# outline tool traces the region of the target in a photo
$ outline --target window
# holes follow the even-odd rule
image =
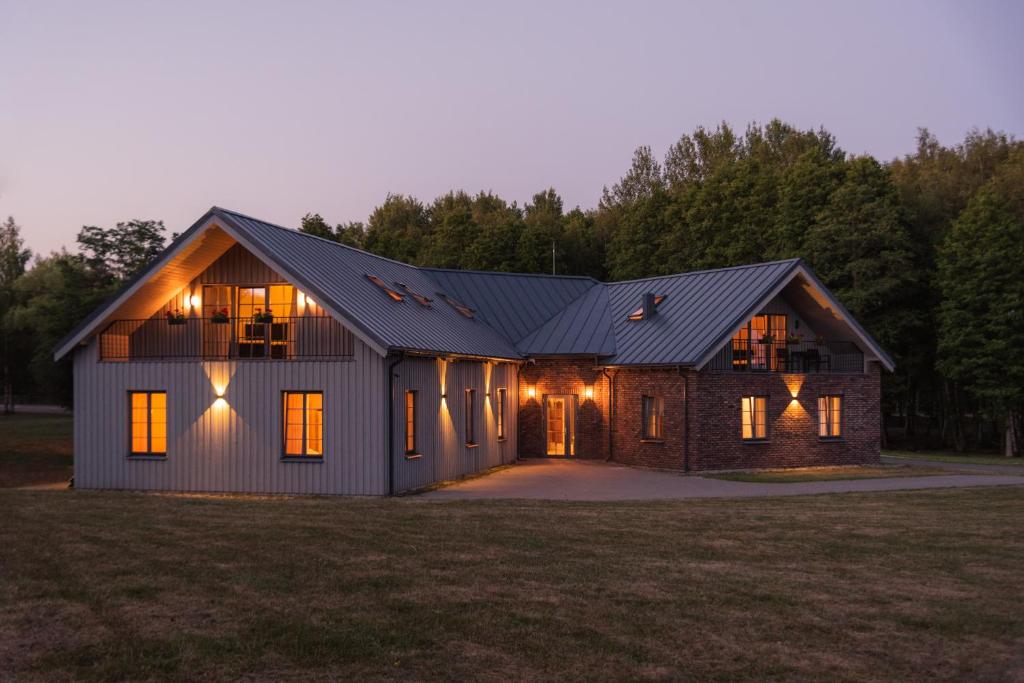
[[[374,275],[367,274],[366,278],[382,290],[394,301],[399,302],[403,301],[404,297],[403,295],[390,287],[380,278]]]
[[[734,335],[732,342],[732,364],[734,369],[775,370],[785,370],[787,331],[787,316],[783,314],[761,314],[755,316]]]
[[[458,312],[466,318],[473,319],[475,314],[474,310],[454,299],[446,295],[442,294],[443,299]]]
[[[396,282],[395,284],[397,285],[413,298],[417,303],[426,308],[431,308],[431,299],[415,291],[406,283]]]
[[[763,440],[767,438],[766,423],[766,410],[767,396],[746,396],[741,398],[742,440]]]
[[[498,388],[496,394],[496,416],[497,438],[500,440],[506,439],[505,415],[507,399],[507,388]]]
[[[465,439],[466,445],[476,445],[475,434],[475,413],[476,391],[473,389],[467,389],[465,392]]]
[[[406,455],[417,454],[416,435],[417,428],[416,409],[417,392],[412,390],[405,391],[405,421],[406,425],[405,440],[405,449]]]
[[[842,396],[836,395],[826,395],[818,397],[819,435],[822,438],[841,438],[842,434],[841,424],[842,420]]]
[[[321,458],[323,454],[323,396],[321,392],[305,392],[285,391],[283,395],[284,425],[284,456],[290,458]]]
[[[130,391],[129,395],[130,411],[130,455],[166,455],[167,445],[167,418],[166,391]]]
[[[643,319],[643,306],[639,307],[636,310],[629,314],[628,319],[632,321],[638,321]],[[660,304],[666,297],[666,295],[657,295],[654,299],[654,305],[656,306]]]
[[[642,396],[642,403],[643,439],[661,440],[663,437],[664,403],[662,397],[650,396]]]

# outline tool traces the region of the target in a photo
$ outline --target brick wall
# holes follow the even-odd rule
[[[545,395],[568,395],[577,397],[577,426],[575,451],[578,458],[606,458],[608,450],[608,381],[596,367],[593,359],[566,359],[552,360],[538,359],[535,364],[523,365],[520,373],[519,410],[519,457],[544,457],[546,450],[546,434],[543,409]],[[593,399],[586,398],[584,389],[588,386],[593,387]],[[530,398],[529,391],[532,387],[535,397]]]
[[[858,464],[878,463],[880,452],[880,372],[877,363],[872,363],[869,372],[861,375],[823,374],[792,375],[743,373],[698,373],[691,411],[695,412],[691,457],[692,468],[701,470]],[[740,398],[745,395],[767,395],[767,441],[758,443],[744,442],[741,438],[741,417]],[[843,394],[843,436],[841,440],[828,441],[818,438],[817,399],[822,394]]]
[[[691,470],[740,469],[878,463],[880,444],[880,369],[874,362],[866,375],[823,374],[791,375],[768,373],[718,373],[636,368],[610,369],[615,378],[613,460],[628,465],[683,470],[685,454],[686,381],[690,392],[689,421],[689,464]],[[545,455],[544,396],[562,394],[579,396],[576,453],[580,458],[606,458],[608,454],[608,382],[591,360],[562,360],[541,360],[523,367],[520,374],[519,456],[534,457]],[[742,441],[740,399],[747,395],[766,395],[768,440],[754,443]],[[843,438],[830,442],[817,437],[817,399],[822,394],[843,394]],[[642,396],[660,396],[664,402],[663,440],[643,440]],[[585,386],[593,386],[593,400],[584,399]],[[531,386],[536,396],[528,397]]]

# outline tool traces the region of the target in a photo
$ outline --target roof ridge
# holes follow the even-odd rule
[[[243,218],[252,221],[277,229],[286,231],[303,237],[320,241],[337,247],[367,255],[377,259],[419,270],[424,270],[424,268],[398,260],[372,253],[366,250],[305,232],[298,229],[287,227],[222,207],[215,206],[211,208],[211,212],[220,212]]]
[[[748,264],[744,264],[719,268],[714,268],[670,274],[603,283],[610,286],[628,284],[661,279],[674,278],[718,272],[722,272],[775,265],[787,263],[796,265],[803,260],[799,257],[784,259]]]
[[[585,290],[579,295],[571,300],[564,306],[560,308],[540,324],[519,339],[514,341],[514,345],[518,348],[519,344],[533,336],[550,323],[566,313],[578,302],[587,296],[596,289],[600,287],[607,287],[606,283],[594,280],[595,284]]]
[[[589,280],[595,283],[607,284],[591,276],[581,275],[563,275],[540,273],[530,273],[506,271],[493,271],[478,269],[471,269],[449,268],[426,266],[416,266],[420,269],[429,271],[480,274],[525,277],[535,277],[565,279]]]

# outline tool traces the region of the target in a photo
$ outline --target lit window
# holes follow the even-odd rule
[[[405,446],[405,451],[407,455],[414,454],[417,452],[416,441],[416,430],[417,426],[416,413],[416,406],[417,392],[412,390],[405,391],[405,421],[406,425]]]
[[[840,438],[842,434],[841,421],[842,423],[842,397],[838,395],[827,395],[818,397],[819,431],[820,438]]]
[[[643,439],[663,439],[664,402],[662,397],[648,396],[642,396],[642,403]]]
[[[379,277],[372,275],[366,275],[367,279],[384,291],[391,299],[397,302],[403,301],[404,297],[403,295],[390,287]]]
[[[397,285],[422,306],[426,308],[431,308],[431,299],[415,291],[408,285],[404,283],[396,282]]]
[[[285,391],[283,397],[284,423],[284,456],[289,457],[305,457],[320,458],[323,454],[323,396],[321,392],[299,392]]]
[[[130,434],[130,454],[135,455],[165,455],[167,448],[167,415],[166,392],[160,391],[129,391],[131,429]]]
[[[475,434],[475,414],[476,392],[474,389],[467,389],[465,392],[465,439],[466,445],[476,445]]]
[[[744,396],[741,400],[742,438],[746,440],[762,440],[767,438],[766,404],[768,399],[764,396]]]
[[[638,321],[643,319],[643,305],[628,315],[628,319],[634,321]],[[666,295],[657,295],[654,299],[654,305],[656,306],[660,304],[666,297]]]
[[[458,312],[462,315],[467,318],[473,319],[475,314],[474,310],[452,298],[446,295],[442,294],[443,299]]]
[[[507,388],[498,388],[496,394],[496,418],[497,436],[498,440],[507,438],[506,434],[505,419],[505,415],[507,399]]]

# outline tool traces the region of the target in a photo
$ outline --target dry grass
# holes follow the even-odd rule
[[[187,496],[124,493],[0,491],[0,677],[24,680],[336,680],[357,679],[608,680],[1019,680],[1024,674],[1024,534],[1019,533],[1024,487],[764,499],[621,503],[460,502]]]
[[[72,475],[72,417],[67,415],[16,414],[12,415],[0,415],[0,488],[68,482]]]
[[[959,453],[947,451],[884,451],[882,455],[892,457],[924,460],[962,464],[996,465],[1003,466],[1016,466],[1024,468],[1024,458],[1018,457],[1007,457],[991,453]]]
[[[948,475],[954,474],[963,475],[962,471],[904,465],[879,465],[877,466],[835,466],[728,472],[701,475],[708,478],[754,483],[789,483],[805,481],[850,480],[859,479]]]

